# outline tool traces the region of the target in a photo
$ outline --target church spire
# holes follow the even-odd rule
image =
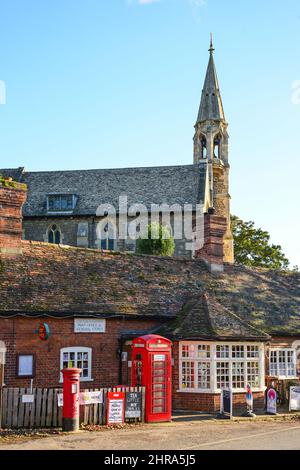
[[[210,56],[206,76],[202,93],[201,101],[197,121],[197,123],[209,120],[221,121],[225,121],[225,117],[219,85],[213,54],[215,50],[213,44],[213,38],[211,33],[210,49],[209,47]]]

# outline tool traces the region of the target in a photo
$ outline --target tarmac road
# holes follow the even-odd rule
[[[31,438],[18,442],[6,443],[0,443],[0,450],[109,450],[223,450],[300,450],[300,420],[294,421],[253,421],[249,422],[193,421],[139,426],[127,429],[108,430],[97,432],[82,431],[78,433],[67,435],[56,435],[40,439]]]

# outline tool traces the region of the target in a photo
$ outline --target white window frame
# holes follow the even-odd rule
[[[229,375],[230,385],[232,388],[232,364],[238,362],[244,362],[244,374],[245,388],[234,388],[232,393],[244,393],[246,389],[248,381],[248,372],[247,364],[253,362],[257,362],[259,370],[259,387],[252,387],[253,392],[265,391],[265,349],[263,343],[222,342],[216,342],[214,343],[202,341],[183,341],[179,343],[179,388],[178,392],[191,393],[210,393],[215,394],[220,393],[221,390],[217,387],[217,363],[222,362],[229,363]],[[195,375],[194,380],[195,384],[195,388],[182,388],[182,362],[194,362],[194,367]],[[210,362],[210,389],[204,389],[198,388],[198,363]],[[198,345],[206,345],[210,346],[210,358],[198,358]],[[229,346],[229,358],[221,358],[217,357],[217,346]],[[232,350],[232,346],[244,346],[244,358],[239,358],[233,357]],[[194,346],[194,357],[182,357],[182,346]],[[254,346],[258,348],[258,357],[248,357],[247,352],[247,346]]]
[[[91,376],[92,372],[92,349],[87,347],[82,347],[78,346],[76,347],[67,347],[60,349],[60,370],[64,369],[63,368],[63,354],[67,352],[68,353],[88,353],[88,377],[80,377],[80,382],[89,382],[93,381],[93,380]],[[60,383],[64,382],[63,381],[63,376],[61,372],[60,374]]]
[[[282,380],[287,379],[296,379],[297,377],[297,362],[296,349],[292,348],[270,348],[269,353],[269,370],[270,376],[277,377],[277,378]],[[285,363],[285,375],[280,375],[278,374],[279,370],[279,354],[280,352],[284,352],[285,360],[284,365]],[[287,362],[288,354],[290,351],[293,355],[293,365],[294,373],[293,375],[289,375],[287,374],[288,368],[288,360]],[[276,370],[277,374],[272,374],[271,371],[271,353],[276,353]]]

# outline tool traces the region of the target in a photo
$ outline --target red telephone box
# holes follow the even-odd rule
[[[146,390],[145,417],[145,422],[165,422],[171,420],[171,348],[172,344],[171,341],[160,336],[154,335],[147,335],[133,340],[132,349],[132,386],[144,386]]]

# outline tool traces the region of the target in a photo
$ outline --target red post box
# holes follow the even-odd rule
[[[66,368],[61,371],[63,375],[63,431],[67,432],[78,431],[79,429],[79,393],[80,389],[79,385],[79,381],[81,369],[73,368]]]
[[[165,422],[171,420],[171,363],[171,348],[172,344],[170,340],[156,335],[147,335],[133,340],[132,349],[132,386],[144,386],[146,390],[145,409],[145,422]]]

